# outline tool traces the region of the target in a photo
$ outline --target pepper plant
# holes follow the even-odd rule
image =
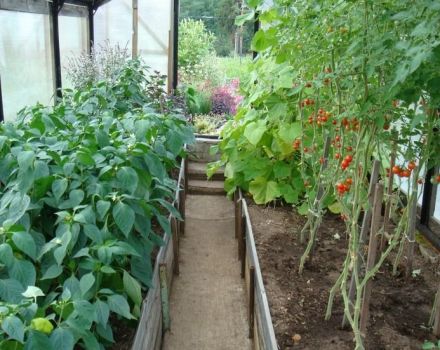
[[[151,284],[153,250],[162,244],[162,232],[170,233],[168,214],[180,217],[171,204],[176,190],[176,182],[170,175],[172,170],[178,166],[177,159],[184,156],[183,145],[193,141],[192,130],[182,117],[172,112],[158,113],[157,101],[149,98],[148,71],[140,61],[128,61],[113,84],[106,82],[91,84],[80,90],[65,91],[63,100],[53,108],[38,105],[21,111],[20,122],[0,125],[0,323],[0,349],[72,349],[76,346],[87,349],[102,349],[114,342],[111,321],[117,319],[134,320],[139,317],[143,293]]]

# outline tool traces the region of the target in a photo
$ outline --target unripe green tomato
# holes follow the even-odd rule
[[[53,328],[53,327],[52,323],[48,320],[44,318],[36,318],[31,321],[31,328],[46,334],[50,334],[52,332]]]

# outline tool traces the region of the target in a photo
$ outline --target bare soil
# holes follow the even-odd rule
[[[353,336],[350,329],[346,330],[341,329],[343,305],[340,295],[336,296],[332,317],[328,322],[324,320],[329,291],[339,275],[346,252],[345,225],[338,216],[329,215],[325,217],[318,235],[319,239],[313,261],[305,270],[302,276],[298,274],[299,261],[304,249],[299,242],[298,235],[306,220],[294,212],[291,208],[274,207],[263,207],[250,203],[249,209],[259,257],[275,330],[280,349],[311,349],[342,350],[354,348]],[[440,273],[439,259],[434,263],[426,261],[417,248],[414,268],[421,270],[420,274],[407,280],[403,275],[393,276],[391,263],[386,263],[374,279],[370,310],[370,320],[365,345],[367,350],[404,350],[421,349],[424,340],[435,340],[427,327]],[[298,333],[302,338],[295,346],[292,337]]]

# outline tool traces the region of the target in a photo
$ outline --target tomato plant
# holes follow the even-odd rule
[[[0,125],[0,262],[2,266],[0,278],[0,348],[5,349],[73,349],[75,344],[87,349],[99,349],[114,342],[110,320],[110,314],[128,320],[139,318],[143,291],[151,285],[152,268],[151,253],[155,247],[162,244],[161,231],[170,232],[168,215],[180,216],[170,204],[176,189],[176,182],[170,176],[170,171],[178,166],[176,158],[184,155],[183,145],[193,140],[192,130],[180,116],[171,112],[172,106],[168,103],[167,112],[159,113],[157,101],[148,98],[148,70],[138,61],[129,61],[121,71],[114,84],[97,83],[80,90],[65,91],[63,100],[52,109],[38,105],[22,111],[20,123]]]
[[[318,3],[305,0],[277,0],[268,8],[258,1],[247,1],[254,10],[260,12],[261,28],[253,38],[253,49],[259,53],[248,81],[241,86],[245,98],[234,119],[225,127],[219,148],[222,155],[221,162],[212,166],[226,165],[227,190],[232,193],[237,186],[249,191],[256,203],[266,203],[279,197],[296,205],[301,213],[307,215],[307,222],[301,234],[301,240],[305,243],[308,232],[307,246],[301,261],[300,272],[311,255],[322,218],[327,209],[342,214],[347,228],[347,253],[342,272],[330,294],[326,318],[330,317],[335,294],[340,291],[345,307],[345,316],[353,330],[357,349],[363,349],[363,336],[360,327],[362,297],[365,285],[393,250],[397,250],[394,266],[395,273],[412,231],[411,220],[420,192],[419,179],[428,169],[439,165],[440,140],[438,136],[440,95],[440,42],[437,34],[440,30],[440,3],[428,0],[412,3],[402,0],[389,0],[378,2],[367,0],[359,2],[326,0]],[[368,198],[373,159],[380,160],[379,181],[386,182],[387,194],[384,201],[389,216],[396,220],[396,229],[384,228],[382,254],[370,272],[362,273],[365,238],[358,223],[363,215],[371,210]],[[400,194],[402,187],[407,196],[406,203],[402,202]],[[398,208],[403,210],[397,217]],[[388,175],[392,182],[385,181]]]

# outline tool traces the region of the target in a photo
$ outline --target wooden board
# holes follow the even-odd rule
[[[255,349],[268,350],[277,350],[278,347],[272,322],[270,311],[259,262],[250,218],[246,202],[242,199],[243,207],[243,212],[246,222],[246,276],[245,274],[247,292],[248,298],[251,291],[248,291],[249,287],[249,277],[248,268],[251,264],[255,269],[255,314],[254,341]],[[240,192],[240,199],[242,196]]]
[[[171,235],[165,234],[163,236],[164,244],[160,249],[156,258],[153,274],[152,282],[153,286],[148,292],[142,306],[142,311],[135,338],[132,348],[132,350],[160,350],[162,345],[163,331],[162,316],[163,318],[159,274],[159,264],[166,264],[168,289],[171,289],[174,273],[174,243]],[[182,181],[184,180],[184,160],[182,160],[178,183],[178,188],[181,188]],[[178,191],[176,190],[175,201],[179,201]],[[169,220],[172,220],[170,215]]]

